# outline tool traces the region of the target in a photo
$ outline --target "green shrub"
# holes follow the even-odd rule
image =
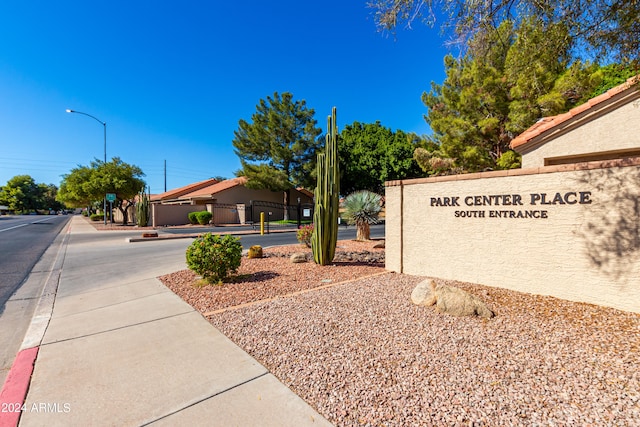
[[[104,219],[104,215],[102,214],[91,214],[89,218],[90,218],[91,221],[100,221]]]
[[[305,244],[307,247],[311,247],[311,238],[313,233],[314,227],[312,223],[307,225],[301,225],[297,231],[296,235],[297,239],[301,244]]]
[[[228,277],[230,273],[235,273],[240,266],[242,254],[242,246],[239,238],[229,235],[223,237],[209,233],[206,233],[198,238],[187,248],[186,255],[186,259],[188,267],[197,274],[201,275],[206,282],[211,283],[219,283]]]
[[[197,212],[196,215],[197,220],[200,225],[208,225],[213,216],[211,212],[205,211],[200,211],[202,212]]]
[[[194,225],[198,224],[197,213],[198,212],[192,212],[188,213],[188,219],[191,224]]]

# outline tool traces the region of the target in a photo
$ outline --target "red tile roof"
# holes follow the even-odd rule
[[[183,200],[211,198],[216,194],[234,187],[246,185],[247,177],[237,177],[221,181],[217,181],[212,179],[196,183],[158,195],[153,196],[151,200]],[[296,190],[313,199],[313,193],[303,188],[299,188]]]
[[[247,182],[247,178],[243,177],[238,177],[214,183],[213,184],[181,196],[180,198],[186,199],[200,197],[204,197],[211,196],[225,190],[238,186],[243,185]]]
[[[167,192],[151,196],[151,201],[157,201],[162,200],[175,199],[179,197],[205,187],[210,186],[220,181],[212,178],[206,180],[187,185],[179,188],[167,191]]]
[[[627,91],[632,92],[638,90],[637,83],[640,83],[640,76],[636,76],[630,78],[624,83],[611,89],[604,93],[591,99],[585,103],[577,106],[565,113],[554,116],[543,118],[511,141],[510,145],[512,149],[516,149],[528,143],[534,139],[545,134],[558,127],[579,116],[583,116],[589,113],[589,110],[595,110],[603,106],[606,101]]]
[[[301,187],[297,187],[296,190],[306,196],[312,199],[314,198],[314,193],[311,191]]]

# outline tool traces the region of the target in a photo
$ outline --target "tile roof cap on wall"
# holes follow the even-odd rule
[[[512,140],[510,144],[511,148],[517,151],[524,150],[524,146],[535,139],[544,138],[546,133],[588,111],[603,106],[602,104],[615,96],[627,91],[637,91],[638,87],[634,85],[640,83],[640,76],[635,76],[630,78],[624,83],[611,89],[604,93],[585,102],[585,103],[575,107],[567,112],[554,116],[546,117],[541,119],[525,131]]]

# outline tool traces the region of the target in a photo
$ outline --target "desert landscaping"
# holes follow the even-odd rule
[[[249,259],[245,256],[234,280],[221,286],[201,285],[189,269],[161,277],[162,282],[206,317],[216,327],[274,374],[336,426],[477,425],[640,425],[640,315],[604,307],[468,283],[434,280],[439,285],[455,286],[481,299],[495,314],[494,318],[458,317],[440,313],[434,307],[416,306],[411,299],[412,290],[426,278],[389,272],[384,270],[384,248],[372,248],[377,242],[338,241],[335,262],[323,267],[310,262],[292,263],[289,257],[295,252],[312,252],[302,244],[264,249],[264,258]]]

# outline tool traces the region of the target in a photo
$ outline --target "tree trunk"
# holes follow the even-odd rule
[[[117,208],[119,209],[121,213],[123,218],[122,223],[122,225],[127,225],[128,223],[128,205],[127,208],[123,209],[121,205]],[[112,221],[113,223],[113,219],[112,217]]]
[[[360,222],[356,223],[356,227],[357,231],[356,238],[357,241],[366,241],[370,240],[370,227],[368,223],[363,221],[364,222]]]
[[[283,217],[284,221],[290,220],[289,219],[289,211],[288,209],[289,205],[290,189],[288,189],[284,191],[284,197],[283,195],[284,203],[284,213]]]

